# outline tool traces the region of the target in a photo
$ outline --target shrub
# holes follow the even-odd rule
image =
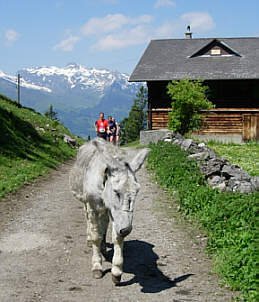
[[[256,214],[258,210],[256,203],[259,199],[259,193],[247,194],[234,193],[226,192],[222,193],[207,186],[205,178],[200,172],[196,162],[187,158],[188,153],[181,150],[179,146],[161,142],[156,145],[150,145],[152,150],[149,155],[148,160],[148,168],[154,172],[160,184],[168,189],[172,195],[177,190],[177,198],[183,213],[196,217],[207,232],[209,239],[207,249],[213,256],[216,272],[235,290],[241,290],[243,293],[243,301],[258,301],[258,294],[256,290],[256,266],[257,262],[256,251]]]
[[[172,99],[172,112],[169,112],[169,120],[168,125],[169,129],[182,134],[186,134],[190,131],[199,129],[204,118],[200,111],[201,110],[208,110],[213,108],[213,104],[206,98],[206,94],[208,91],[208,87],[203,85],[203,80],[192,81],[188,79],[184,79],[179,81],[173,81],[167,85],[167,92]]]

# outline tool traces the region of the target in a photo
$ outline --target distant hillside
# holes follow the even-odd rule
[[[21,74],[21,94],[22,104],[43,113],[47,110],[51,103],[59,115],[60,120],[74,133],[81,136],[94,135],[93,123],[97,119],[99,111],[104,111],[106,115],[111,114],[118,120],[120,120],[127,116],[131,106],[141,84],[127,82],[129,75],[116,71],[112,71],[104,69],[88,68],[75,63],[71,63],[62,68],[54,66],[48,67],[39,67],[23,69],[17,72]],[[15,99],[17,98],[17,88],[16,77],[8,75],[0,71],[0,93]]]
[[[42,115],[29,108],[24,108],[5,96],[0,95],[0,199],[7,193],[14,191],[24,184],[28,183],[38,176],[46,174],[49,170],[58,166],[59,164],[76,155],[76,149],[72,147],[63,141],[64,134],[74,137],[65,126]]]

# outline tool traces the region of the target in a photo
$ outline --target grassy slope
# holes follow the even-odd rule
[[[256,218],[258,209],[257,205],[259,198],[259,191],[252,194],[231,193],[227,192],[222,193],[215,190],[208,186],[203,175],[200,172],[196,162],[192,160],[187,160],[188,153],[181,150],[179,146],[159,142],[158,145],[150,145],[152,150],[148,158],[148,166],[155,174],[159,182],[162,186],[166,187],[173,197],[180,205],[182,211],[188,216],[197,218],[200,223],[207,232],[209,238],[208,245],[208,250],[213,256],[215,265],[215,269],[223,279],[230,285],[232,289],[243,291],[242,301],[259,301],[259,294],[256,284],[256,280],[257,268],[256,267],[258,251],[256,244],[257,237],[256,227],[258,224]]]
[[[231,143],[232,144],[226,144],[213,142],[209,142],[208,145],[211,149],[215,150],[220,156],[222,156],[227,159],[231,162],[239,166],[250,173],[250,175],[259,175],[259,143],[257,142],[252,142],[245,144],[240,145]]]
[[[63,162],[76,155],[76,149],[72,149],[67,143],[63,142],[63,133],[71,135],[67,128],[57,122],[51,120],[29,108],[20,107],[13,101],[1,95],[0,96],[0,199],[8,193],[16,190],[24,184],[29,183],[38,176],[43,175]]]

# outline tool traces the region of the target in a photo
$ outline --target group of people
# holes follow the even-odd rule
[[[114,117],[110,116],[108,116],[108,120],[107,121],[104,117],[104,113],[102,111],[99,115],[99,119],[95,122],[95,128],[97,135],[97,136],[109,141],[110,142],[117,145],[119,144],[119,125],[116,121]]]

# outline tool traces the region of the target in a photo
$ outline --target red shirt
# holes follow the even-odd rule
[[[107,131],[107,127],[109,127],[108,121],[104,119],[105,120],[97,120],[96,122],[97,132],[103,133]]]

